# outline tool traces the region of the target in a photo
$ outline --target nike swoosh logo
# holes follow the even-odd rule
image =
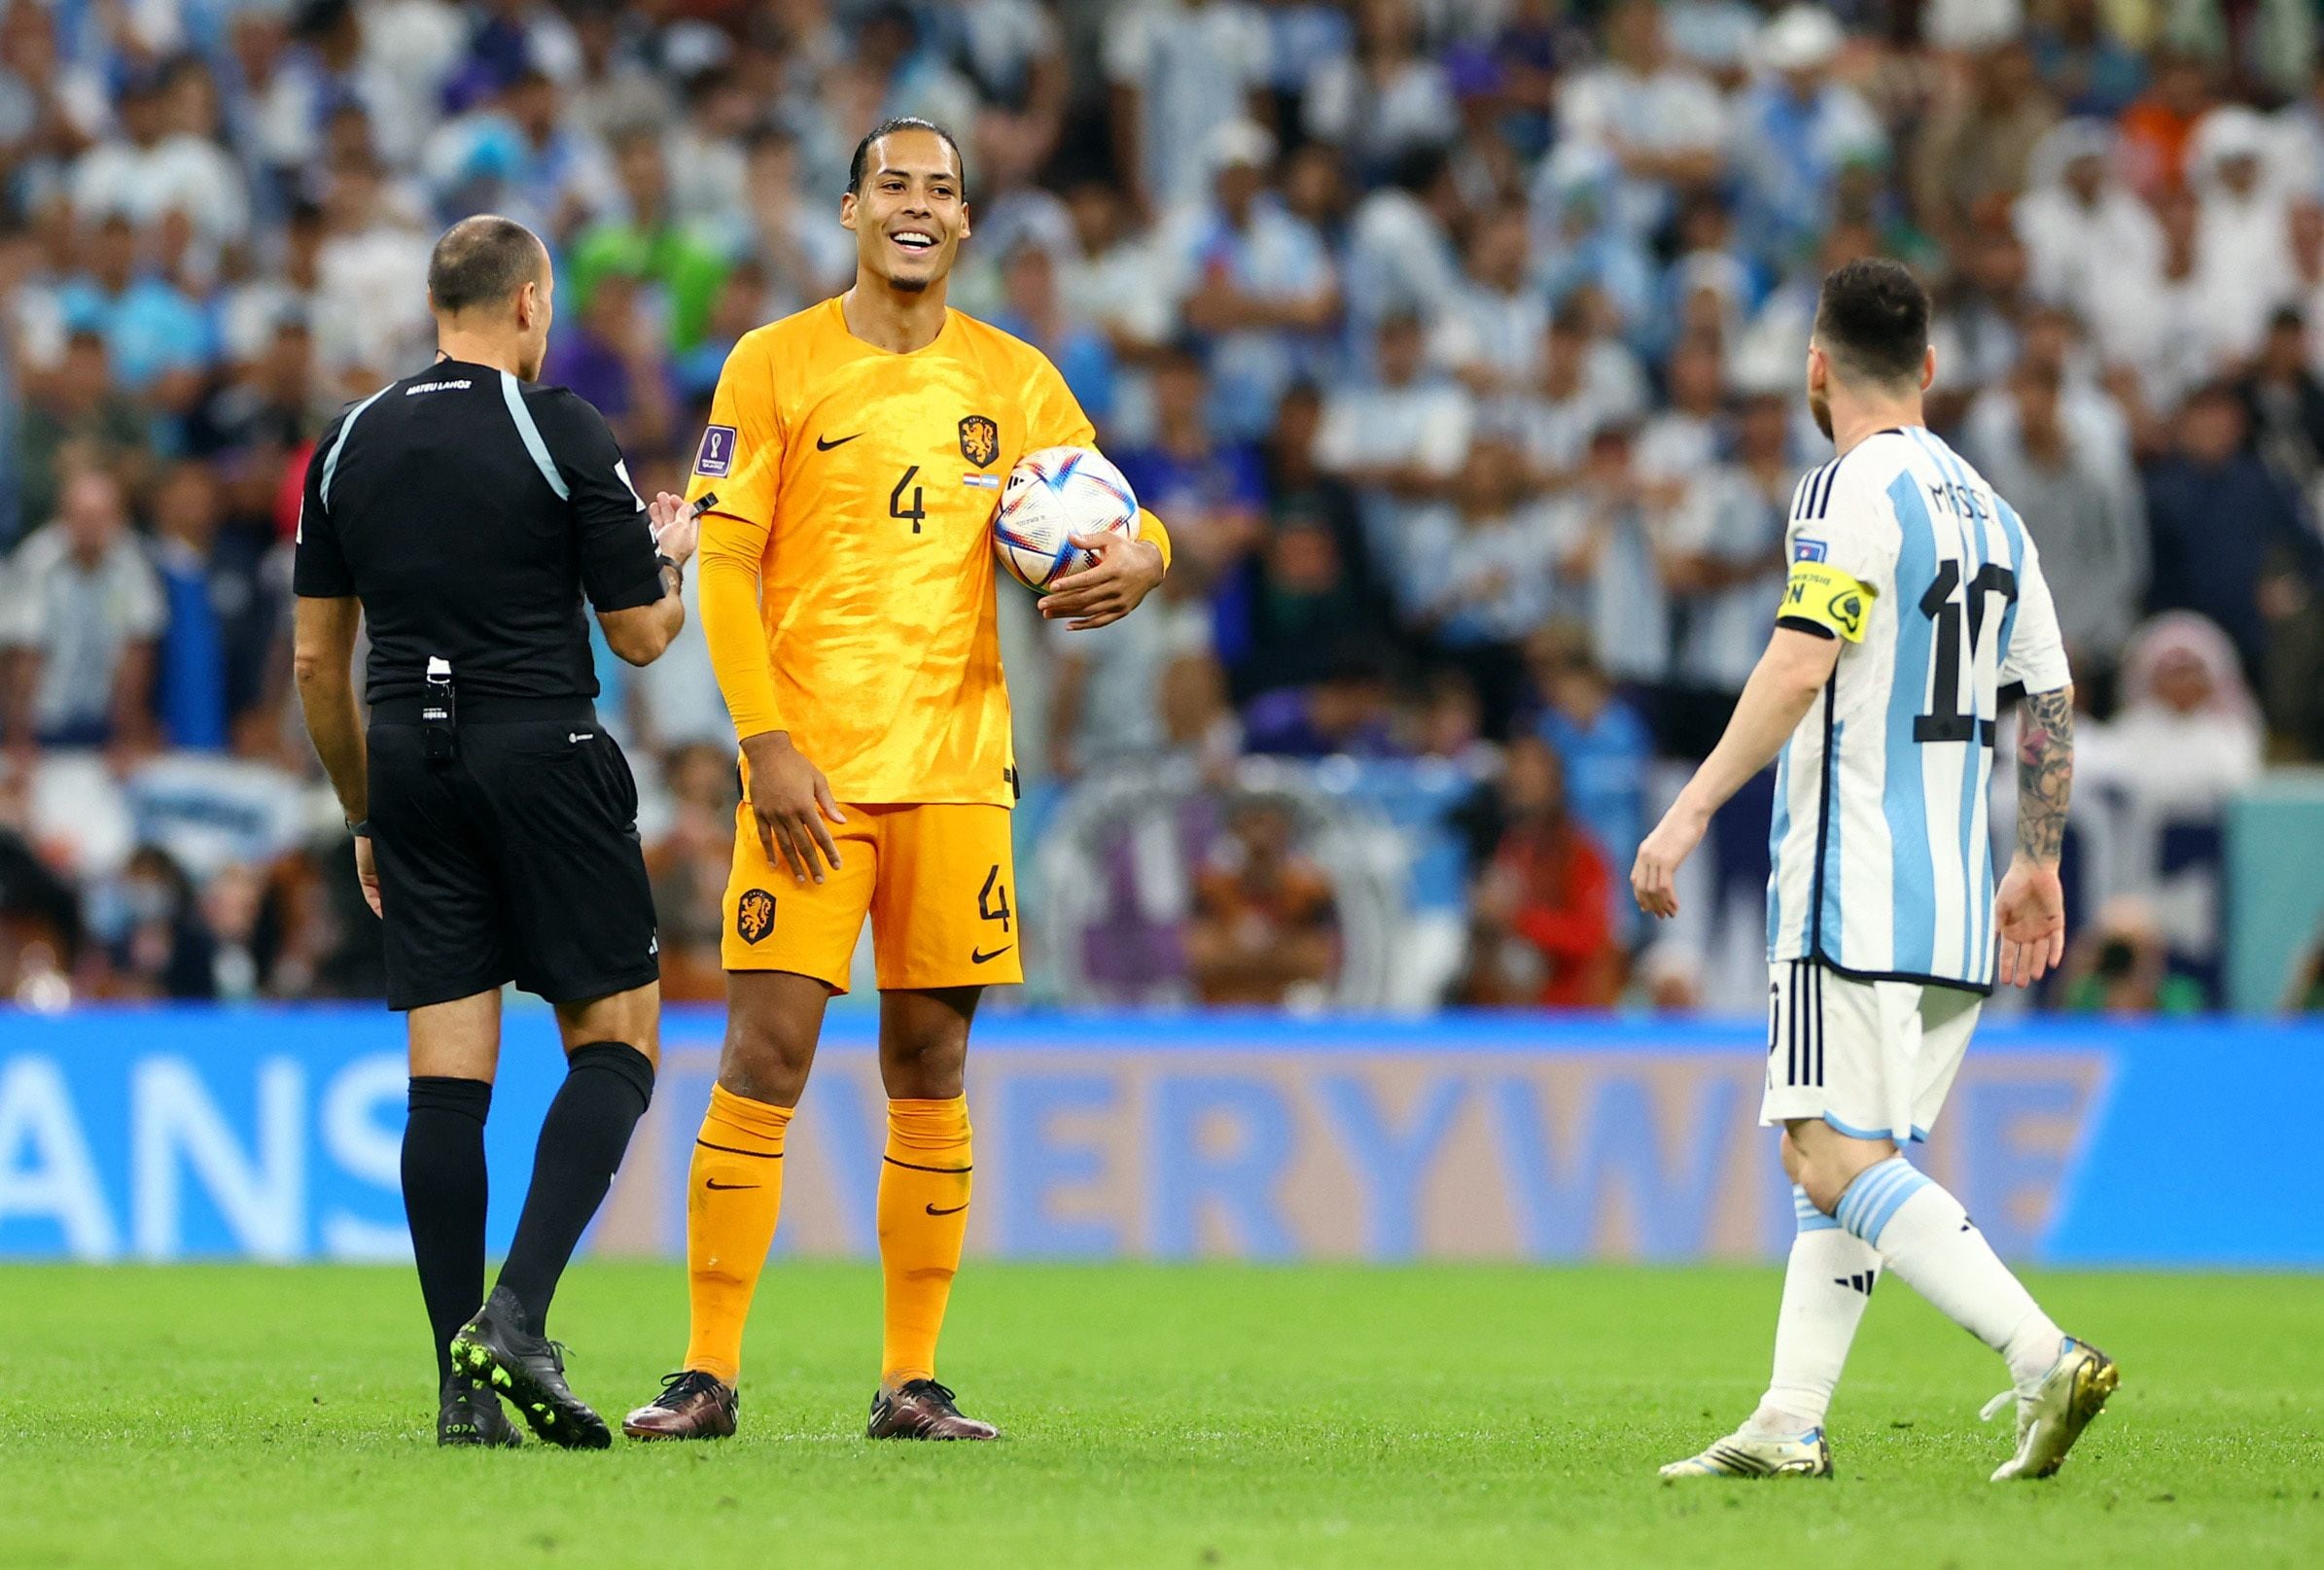
[[[705,1180],[705,1188],[713,1190],[741,1190],[757,1189],[761,1185],[752,1184],[732,1184],[722,1183],[716,1180]]]
[[[927,1214],[933,1217],[938,1217],[958,1213],[966,1209],[968,1205],[965,1202],[963,1204],[947,1208],[939,1208],[932,1204],[924,1205]]]
[[[980,950],[972,950],[971,959],[972,964],[982,964],[1000,957],[1013,949],[1013,944],[1004,946],[988,954]]]
[[[818,451],[827,451],[860,437],[864,433],[858,433],[853,435],[834,439],[827,439],[819,436],[816,441]]]

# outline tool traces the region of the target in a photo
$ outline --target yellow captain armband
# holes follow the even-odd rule
[[[1804,621],[1850,642],[1860,643],[1877,591],[1823,561],[1797,560],[1792,563],[1778,621]]]

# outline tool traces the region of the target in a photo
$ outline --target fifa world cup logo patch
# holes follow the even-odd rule
[[[986,416],[972,414],[961,418],[958,428],[960,449],[966,458],[980,469],[987,467],[998,457],[1000,449],[998,427],[995,421]]]
[[[755,945],[763,940],[771,931],[775,922],[777,901],[774,896],[764,890],[753,889],[743,892],[738,903],[735,920],[737,935],[747,944]]]

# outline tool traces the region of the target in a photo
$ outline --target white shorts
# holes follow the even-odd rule
[[[1850,979],[1813,959],[1771,961],[1770,1042],[1760,1121],[1771,1126],[1798,1119],[1820,1119],[1845,1134],[1862,1138],[1926,1139],[1956,1075],[1982,1007],[1982,995],[1965,990],[1910,982]]]

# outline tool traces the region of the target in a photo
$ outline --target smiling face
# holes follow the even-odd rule
[[[960,160],[949,141],[932,130],[905,127],[876,139],[868,149],[861,188],[842,196],[841,225],[857,234],[860,276],[876,279],[895,291],[916,294],[943,280],[951,270],[960,243],[970,231]]]

